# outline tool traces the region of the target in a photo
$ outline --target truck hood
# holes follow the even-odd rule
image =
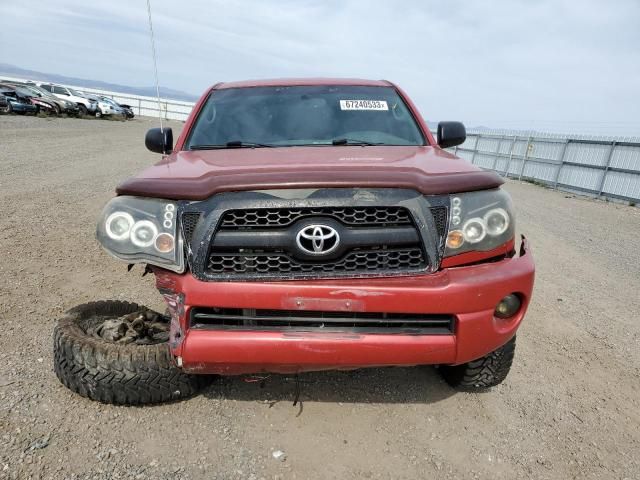
[[[172,199],[203,200],[215,194],[228,191],[335,187],[404,188],[413,189],[425,194],[442,194],[496,188],[504,182],[496,173],[482,170],[437,147],[427,146],[306,146],[302,147],[224,149],[220,150],[180,151],[165,157],[158,163],[120,184],[115,191],[120,195],[131,195]]]

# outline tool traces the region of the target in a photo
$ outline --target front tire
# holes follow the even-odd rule
[[[79,108],[78,115],[79,117],[83,117],[87,115],[88,111],[86,106],[82,104],[78,104]]]
[[[166,342],[153,344],[115,343],[89,334],[107,318],[116,318],[139,311],[143,308],[133,303],[117,301],[101,301],[81,305],[69,310],[58,322],[54,331],[54,370],[60,381],[71,390],[85,397],[105,403],[136,405],[157,403],[185,398],[194,395],[203,383],[203,376],[187,375],[175,365]]]
[[[515,350],[516,339],[514,336],[510,341],[498,349],[479,359],[463,364],[455,366],[440,366],[439,372],[447,383],[454,388],[461,391],[474,392],[485,390],[503,382],[509,373],[513,361]]]

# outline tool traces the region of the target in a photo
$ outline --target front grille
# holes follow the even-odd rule
[[[447,231],[449,198],[445,195],[427,197],[409,189],[318,189],[311,192],[289,192],[285,195],[263,191],[234,192],[185,205],[181,217],[181,226],[189,267],[196,278],[205,281],[247,281],[377,277],[407,275],[436,272],[442,255]]]
[[[450,335],[454,333],[455,325],[455,316],[445,314],[382,313],[370,312],[318,311],[223,308],[203,308],[197,307],[191,309],[190,320],[191,327],[196,329],[281,331],[336,332],[430,335]]]
[[[211,242],[204,269],[209,279],[246,280],[310,278],[327,278],[394,275],[424,272],[430,266],[422,243],[422,239],[407,208],[398,206],[366,206],[324,207],[230,209],[223,213],[218,224],[218,229]],[[345,229],[345,233],[357,231],[367,238],[361,243],[345,245],[339,255],[313,258],[301,254],[295,244],[295,237],[298,226],[307,221],[320,223],[324,221],[336,221]],[[430,208],[440,240],[446,234],[447,208],[439,206]],[[274,234],[287,235],[290,240],[274,244]],[[269,235],[272,243],[253,240],[260,234]],[[386,241],[372,241],[382,231],[387,232]],[[190,240],[185,223],[185,237]],[[407,232],[413,236],[407,241]]]
[[[393,270],[400,271],[424,269],[426,265],[424,255],[420,247],[408,249],[390,250],[381,248],[374,250],[356,250],[335,261],[325,261],[318,263],[302,262],[284,253],[277,253],[273,254],[246,252],[227,254],[212,253],[208,260],[208,271],[213,274],[223,275],[228,274],[252,274],[270,278],[293,274],[320,274],[325,276],[355,273],[383,272]]]
[[[259,209],[231,210],[225,213],[220,223],[220,229],[242,229],[280,227],[288,226],[305,217],[323,216],[333,218],[347,225],[374,226],[412,225],[412,220],[409,211],[402,207],[321,207],[319,208],[271,208]]]

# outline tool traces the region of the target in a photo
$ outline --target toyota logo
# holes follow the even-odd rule
[[[312,255],[322,255],[327,254],[333,251],[338,247],[340,240],[338,232],[332,226],[317,224],[308,225],[299,230],[296,237],[296,241],[297,245],[302,252]]]

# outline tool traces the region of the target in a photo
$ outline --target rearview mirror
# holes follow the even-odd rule
[[[152,152],[164,154],[171,154],[173,147],[173,140],[172,129],[166,127],[164,128],[153,128],[148,130],[145,137],[145,146]]]
[[[466,139],[466,130],[464,126],[461,122],[453,121],[443,121],[438,123],[437,132],[437,143],[442,148],[448,148],[462,144]]]

